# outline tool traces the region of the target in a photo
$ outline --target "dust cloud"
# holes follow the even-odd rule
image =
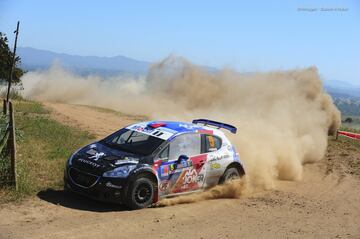
[[[170,57],[152,66],[145,77],[132,78],[119,76],[105,79],[95,76],[82,77],[63,70],[59,65],[53,65],[48,71],[28,72],[23,76],[24,96],[35,100],[93,105],[110,108],[132,114],[145,114],[154,119],[183,120],[188,121],[194,118],[207,118],[235,125],[238,129],[238,133],[230,137],[245,164],[247,174],[246,185],[230,183],[224,186],[218,186],[201,194],[168,201],[167,204],[188,202],[223,197],[238,197],[251,188],[272,189],[276,179],[298,180],[302,178],[303,164],[319,161],[323,158],[326,150],[328,133],[334,133],[340,124],[340,113],[333,103],[331,97],[324,91],[317,69],[313,67],[288,71],[262,72],[243,74],[227,69],[210,73],[203,69],[194,65],[182,58]]]

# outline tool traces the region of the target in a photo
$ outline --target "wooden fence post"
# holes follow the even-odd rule
[[[19,29],[19,24],[20,22],[18,20],[17,24],[17,28],[15,32],[13,33],[16,33],[14,47],[12,59],[12,62],[10,74],[8,85],[6,100],[9,102],[10,93],[11,85],[13,78],[13,74],[15,66],[16,56],[17,41],[18,37]]]
[[[4,99],[3,102],[3,114],[6,115],[7,113],[7,112],[8,106],[7,108],[8,105],[6,99]]]
[[[9,144],[11,163],[11,170],[14,184],[15,184],[16,191],[18,190],[17,179],[16,160],[16,145],[15,130],[15,126],[14,113],[13,106],[11,101],[8,102],[9,110],[9,115],[10,119],[9,124],[10,131]]]

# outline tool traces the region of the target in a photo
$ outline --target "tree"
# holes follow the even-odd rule
[[[8,39],[5,34],[4,34],[0,32],[0,84],[4,84],[8,82],[10,75],[12,64],[12,60],[13,54],[10,49],[8,45]],[[13,73],[12,84],[16,85],[21,83],[20,77],[24,74],[24,72],[21,68],[17,67],[21,62],[21,58],[17,55],[15,58],[15,64]]]

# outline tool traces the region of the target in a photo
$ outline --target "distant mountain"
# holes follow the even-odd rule
[[[350,96],[341,95],[334,93],[329,93],[331,94],[335,104],[342,113],[343,115],[352,116],[360,116],[360,97],[356,97]]]
[[[59,62],[61,66],[75,73],[82,75],[96,74],[102,76],[109,76],[122,74],[139,75],[146,74],[151,63],[146,61],[137,60],[123,56],[106,57],[90,56],[82,56],[59,53],[27,47],[19,47],[17,50],[17,54],[21,57],[22,61],[21,67],[24,69],[29,71],[34,70],[42,70],[47,69],[55,62]],[[210,72],[215,72],[219,69],[209,66],[199,66],[202,68]]]
[[[347,96],[360,97],[360,85],[356,85],[341,81],[332,81],[328,80],[324,82],[324,86],[327,91],[330,92],[334,92],[332,93],[347,95]]]
[[[36,49],[28,47],[19,47],[17,50],[18,55],[21,57],[22,61],[21,67],[26,70],[47,69],[54,61],[59,62],[64,68],[69,69],[76,73],[83,75],[96,74],[108,76],[108,75],[125,74],[133,74],[137,75],[146,73],[150,64],[149,62],[137,60],[123,56],[106,57],[90,56],[82,56],[58,53],[50,51]]]
[[[360,116],[360,87],[344,82],[340,81],[325,81],[324,86],[327,92],[331,95],[333,99],[335,104],[342,113],[343,115],[352,116]]]

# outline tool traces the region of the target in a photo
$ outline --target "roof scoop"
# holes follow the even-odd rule
[[[148,124],[148,128],[149,127],[156,129],[157,128],[166,126],[166,123],[164,122],[152,122]]]

